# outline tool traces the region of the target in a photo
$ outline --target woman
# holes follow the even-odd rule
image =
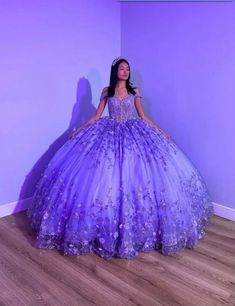
[[[205,234],[204,229],[208,224],[209,218],[213,213],[213,205],[202,177],[193,164],[177,146],[171,137],[161,129],[145,114],[141,101],[141,95],[139,89],[130,84],[130,65],[126,59],[119,57],[114,60],[111,67],[110,84],[103,89],[96,112],[85,124],[81,126],[71,135],[69,139],[56,153],[50,162],[37,185],[32,203],[27,212],[32,228],[37,232],[36,247],[40,248],[57,249],[65,255],[86,254],[95,252],[106,260],[112,257],[132,258],[143,252],[158,250],[164,255],[171,255],[179,252],[185,248],[195,248],[198,241]],[[106,105],[108,105],[109,115],[101,117]]]

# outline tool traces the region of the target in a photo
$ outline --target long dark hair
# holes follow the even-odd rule
[[[129,76],[127,80],[126,79],[126,84],[127,92],[134,95],[136,93],[134,90],[134,88],[132,82],[130,82],[130,66],[127,60],[123,58],[121,58],[113,65],[113,62],[111,66],[110,81],[108,89],[108,95],[109,97],[114,96],[115,92],[115,87],[117,83],[118,79],[117,76],[118,68],[121,62],[125,62],[129,67]],[[116,60],[112,61],[114,62]]]

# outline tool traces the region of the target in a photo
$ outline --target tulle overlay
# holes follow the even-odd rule
[[[213,213],[213,206],[205,184],[199,172],[192,163],[173,141],[167,138],[158,130],[139,117],[130,116],[118,121],[110,110],[111,116],[104,116],[82,128],[74,138],[66,142],[56,153],[48,165],[36,187],[32,203],[27,211],[31,226],[37,233],[36,248],[57,249],[65,255],[83,255],[95,252],[105,259],[113,257],[132,258],[143,252],[158,250],[165,255],[175,254],[186,248],[194,248],[199,240],[205,234],[204,229]],[[122,108],[125,101],[116,101]]]

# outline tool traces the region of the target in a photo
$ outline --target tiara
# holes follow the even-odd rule
[[[120,59],[125,59],[121,56],[119,57],[118,57],[115,59],[114,60],[112,64],[113,67]]]

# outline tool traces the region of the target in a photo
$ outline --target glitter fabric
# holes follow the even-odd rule
[[[198,240],[204,236],[204,228],[208,225],[210,217],[213,213],[213,205],[204,181],[199,172],[182,150],[170,139],[137,115],[134,102],[136,97],[141,94],[131,94],[121,99],[117,96],[107,97],[109,116],[104,116],[88,124],[79,131],[74,138],[67,141],[56,153],[49,163],[37,184],[33,200],[26,212],[32,228],[37,234],[35,245],[38,248],[55,249],[66,255],[83,255],[95,252],[104,259],[108,259],[112,257],[133,258],[141,252],[148,252],[156,249],[164,255],[171,255],[179,252],[185,248],[195,248]],[[101,98],[105,96],[103,91]]]

